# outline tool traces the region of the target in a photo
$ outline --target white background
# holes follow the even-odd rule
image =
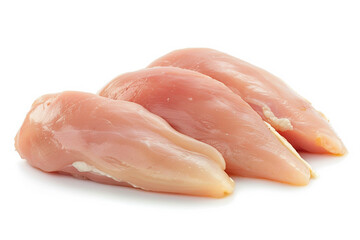
[[[360,239],[360,196],[359,106],[360,56],[360,8],[355,1],[218,1],[153,1],[146,1],[0,1],[0,8],[1,154],[0,239],[217,239]],[[30,167],[14,150],[13,139],[33,101],[43,94],[68,90],[95,92],[118,74],[143,68],[153,60],[172,50],[186,47],[211,47],[231,54],[265,69],[279,76],[326,114],[350,151],[345,157],[303,154],[320,176],[305,187],[295,187],[262,180],[235,178],[236,186],[234,194],[223,199],[215,199],[150,193],[128,188],[109,186],[41,172]]]

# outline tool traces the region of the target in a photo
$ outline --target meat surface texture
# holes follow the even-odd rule
[[[311,169],[286,140],[276,133],[271,127],[267,126],[258,114],[240,97],[220,82],[198,72],[172,67],[157,67],[124,74],[114,79],[98,93],[102,96],[119,100],[123,100],[135,102],[143,106],[151,112],[165,119],[173,128],[182,133],[213,146],[223,155],[226,162],[226,171],[232,174],[250,177],[263,178],[296,185],[306,185],[312,173]]]
[[[193,70],[209,76],[223,83],[227,86],[235,93],[242,97],[262,118],[270,124],[297,149],[315,153],[328,153],[341,155],[346,153],[346,149],[341,141],[330,126],[324,115],[313,108],[310,102],[299,95],[289,87],[280,79],[266,71],[239,59],[221,52],[215,50],[202,48],[195,49],[185,49],[174,51],[154,61],[149,67],[162,66],[173,66]]]
[[[77,92],[65,92],[57,94],[45,95],[34,102],[26,118],[15,139],[15,146],[21,157],[27,160],[32,166],[47,172],[59,172],[107,184],[124,185],[151,191],[176,193],[194,195],[214,197],[222,197],[232,192],[234,183],[224,171],[225,163],[221,155],[215,148],[177,132],[164,120],[148,111],[138,104],[124,101],[116,101],[93,94]]]

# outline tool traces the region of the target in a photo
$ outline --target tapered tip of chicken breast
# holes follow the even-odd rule
[[[220,198],[225,197],[233,193],[234,187],[234,181],[229,177],[225,177],[224,176],[223,181],[217,181],[218,187],[215,189],[218,191],[214,191],[214,193],[210,196],[216,198]]]
[[[323,148],[329,153],[336,155],[343,155],[347,153],[347,150],[344,144],[343,143],[338,137],[334,136],[328,136],[330,135],[319,133],[316,139],[316,143],[317,145],[322,147]]]

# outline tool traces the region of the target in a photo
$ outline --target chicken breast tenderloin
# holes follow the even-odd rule
[[[27,160],[29,164],[46,172],[59,172],[107,184],[126,185],[151,191],[187,194],[214,197],[222,197],[232,192],[234,183],[224,171],[225,163],[220,153],[212,147],[175,131],[161,118],[149,112],[139,104],[123,101],[117,101],[87,93],[75,92],[62,92],[64,93],[46,95],[36,100],[26,118],[15,139],[15,146],[21,157]]]
[[[310,102],[299,95],[278,78],[266,71],[239,59],[221,52],[215,50],[203,48],[175,50],[174,51],[154,61],[149,67],[162,66],[171,66],[194,70],[209,76],[223,83],[227,86],[235,93],[242,97],[262,118],[270,124],[297,149],[315,153],[321,153],[342,154],[346,153],[346,149],[343,143],[332,129],[324,115],[313,108]]]
[[[99,93],[102,96],[114,99],[135,102],[143,106],[151,112],[163,118],[178,131],[210,145],[222,153],[226,161],[226,171],[229,173],[249,177],[264,178],[296,185],[306,185],[312,173],[310,166],[302,159],[287,141],[280,136],[271,127],[266,125],[259,115],[244,101],[222,83],[200,73],[184,69],[171,67],[157,67],[124,74],[116,78],[104,87]]]

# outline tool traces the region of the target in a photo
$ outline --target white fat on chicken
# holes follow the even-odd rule
[[[72,165],[77,171],[82,172],[87,172],[110,178],[118,182],[125,182],[123,181],[118,179],[100,170],[93,166],[89,165],[85,162],[81,161],[75,161],[77,162],[73,162]],[[136,188],[144,189],[132,183],[127,181],[127,183]]]
[[[262,106],[263,113],[268,122],[273,126],[276,130],[281,131],[293,130],[293,127],[289,119],[285,118],[277,118],[274,114],[269,107],[265,106],[263,108]]]
[[[122,182],[112,176],[100,170],[93,166],[89,165],[85,162],[81,161],[75,161],[77,162],[73,162],[72,165],[77,171],[82,172],[87,172],[94,173],[98,175],[105,176],[119,182]]]
[[[272,133],[276,136],[283,145],[287,148],[301,161],[309,168],[311,177],[314,178],[318,177],[317,176],[317,175],[312,168],[298,153],[289,142],[274,129],[271,125],[264,121],[264,122]]]

